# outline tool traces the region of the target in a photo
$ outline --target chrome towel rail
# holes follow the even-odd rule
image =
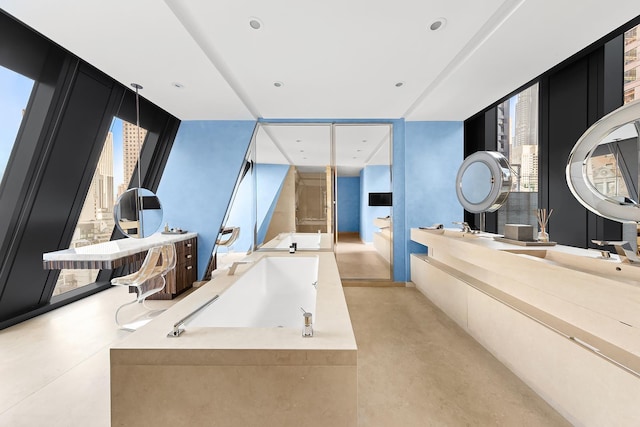
[[[215,295],[215,296],[206,302],[186,316],[177,322],[173,326],[173,330],[166,335],[171,338],[175,337],[179,337],[182,332],[184,332],[184,328],[180,328],[183,324],[196,314],[212,303],[219,298],[219,295]]]

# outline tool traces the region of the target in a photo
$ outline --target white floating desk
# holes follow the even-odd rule
[[[48,269],[112,269],[144,259],[144,253],[150,248],[168,243],[173,243],[197,237],[197,233],[193,232],[179,234],[168,234],[156,233],[149,237],[140,239],[134,238],[128,238],[75,248],[50,252],[43,254],[43,268]]]

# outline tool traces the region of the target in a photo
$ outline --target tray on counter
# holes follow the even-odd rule
[[[189,231],[185,230],[180,230],[182,231],[162,231],[161,234],[168,235],[181,234],[185,234]]]

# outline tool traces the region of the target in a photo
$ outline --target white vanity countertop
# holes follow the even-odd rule
[[[484,289],[488,293],[503,293],[538,310],[532,317],[545,319],[552,316],[591,334],[587,342],[594,337],[612,344],[631,354],[623,354],[615,348],[610,351],[614,360],[629,360],[627,366],[633,365],[640,373],[640,267],[621,262],[618,256],[613,253],[609,259],[601,259],[600,251],[560,245],[552,246],[521,246],[494,240],[492,235],[464,235],[459,231],[434,231],[411,229],[411,239],[429,247],[429,256],[424,259],[433,259],[469,275],[472,279],[489,285],[492,289]],[[571,335],[577,332],[566,332]]]
[[[43,255],[43,261],[112,261],[127,256],[136,254],[162,244],[176,242],[197,237],[197,233],[193,232],[189,232],[182,234],[163,234],[159,232],[145,238],[140,239],[134,238],[128,238],[75,248],[45,253]]]

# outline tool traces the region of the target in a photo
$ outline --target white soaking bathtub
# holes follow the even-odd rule
[[[276,246],[277,249],[288,249],[293,242],[297,243],[297,249],[319,249],[321,240],[321,233],[283,233],[278,236],[279,241]]]
[[[187,323],[186,327],[225,327],[270,328],[276,327],[303,328],[303,314],[301,307],[307,312],[311,312],[316,321],[316,290],[319,260],[318,256],[293,257],[287,256],[272,256],[260,259],[244,273],[210,305],[205,308]]]
[[[114,343],[110,351],[111,426],[152,425],[156,427],[172,427],[176,425],[213,425],[238,426],[259,425],[320,427],[333,426],[357,427],[357,347],[334,254],[330,251],[298,252],[291,254],[276,250],[255,252],[243,259],[253,263],[238,265],[234,275],[219,274],[130,335]],[[300,305],[313,315],[313,337],[302,337],[303,315]],[[190,314],[208,311],[202,317],[183,325],[185,331],[176,337],[170,333],[180,319],[193,318]],[[279,310],[290,313],[290,321],[279,317]],[[208,322],[225,310],[227,318]],[[317,278],[317,290],[311,283]]]
[[[291,243],[296,242],[297,244],[297,250],[308,251],[333,251],[332,234],[328,233],[317,233],[285,232],[277,235],[277,236],[266,242],[258,249],[261,251],[268,251],[272,250],[277,251],[281,251],[288,250]]]

